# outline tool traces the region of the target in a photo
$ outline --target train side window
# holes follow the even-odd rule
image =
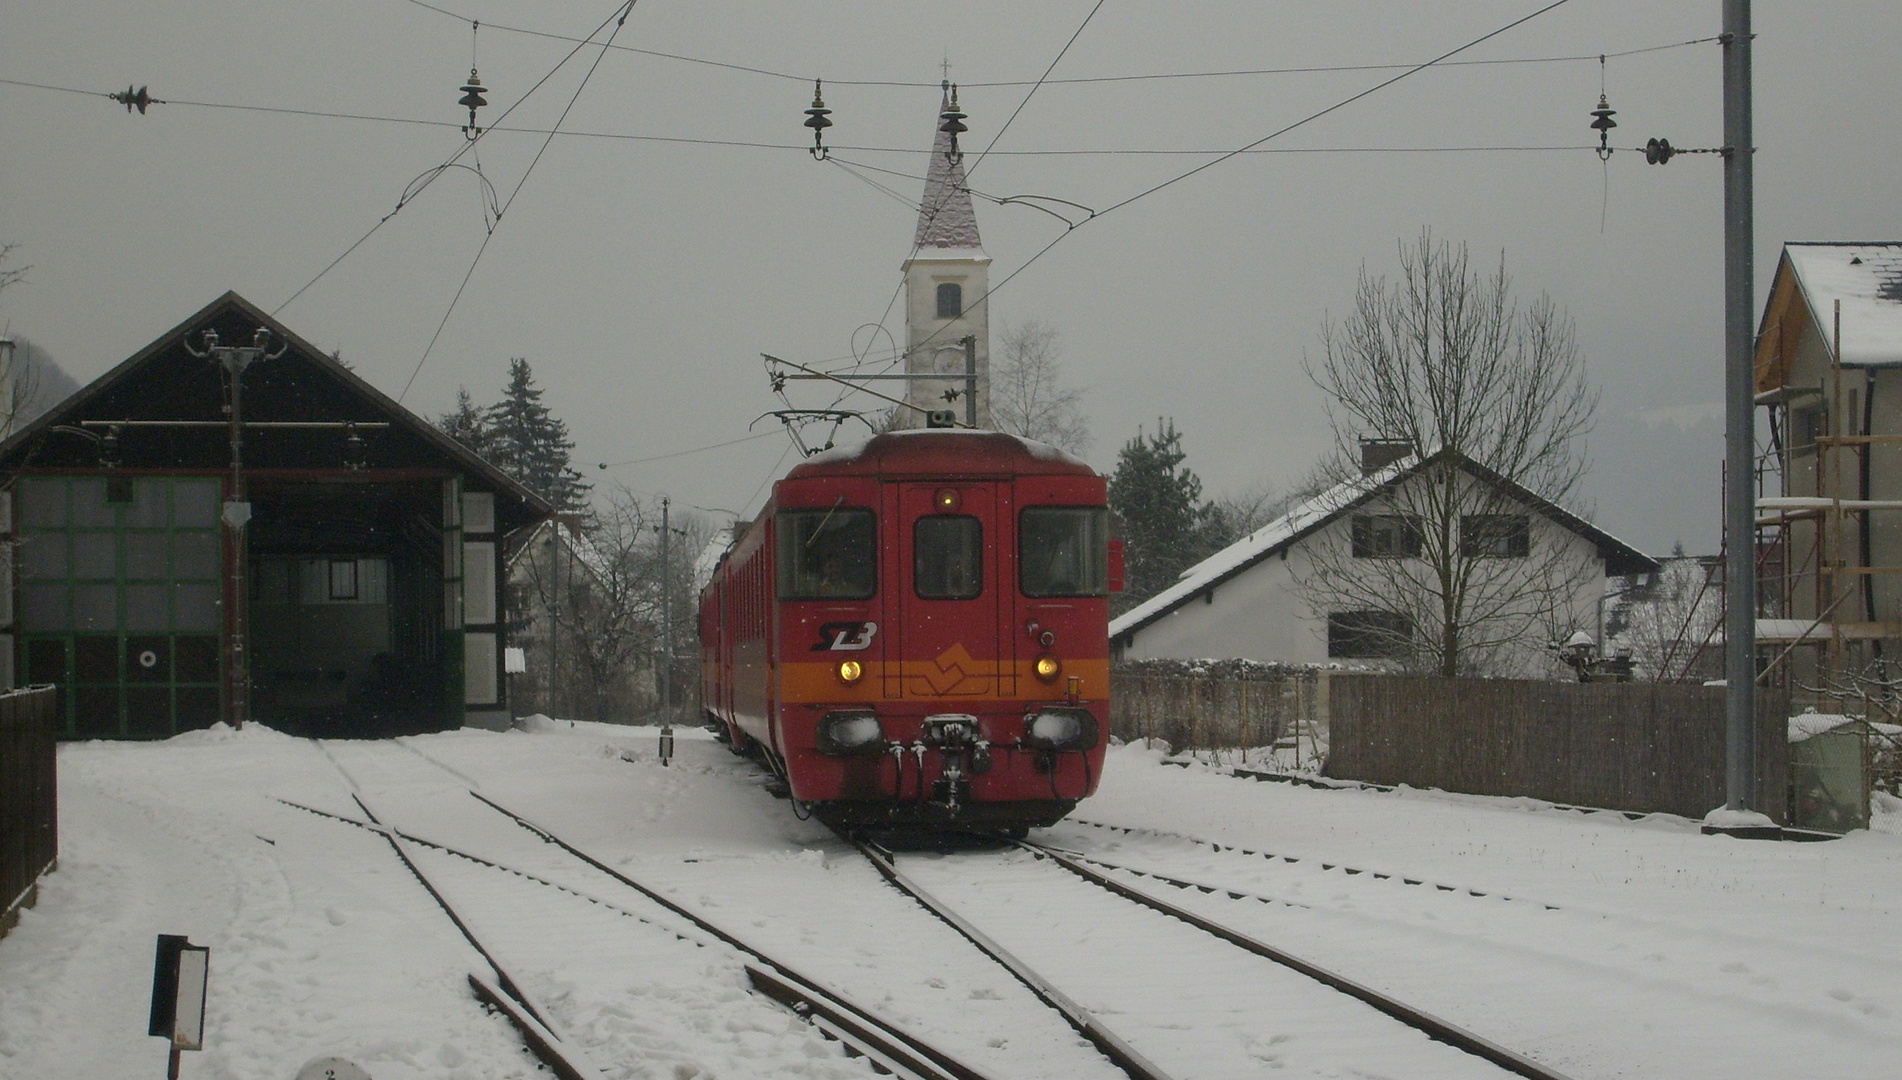
[[[1101,507],[1031,507],[1021,513],[1019,526],[1020,542],[1019,565],[1020,584],[1024,595],[1033,597],[1107,596],[1108,592],[1108,511]]]
[[[982,592],[982,526],[978,518],[964,515],[933,515],[917,519],[914,530],[914,589],[919,598],[964,600],[977,597]]]
[[[783,600],[868,599],[876,592],[876,533],[874,516],[870,509],[835,507],[783,511],[778,514],[776,536],[779,598]]]

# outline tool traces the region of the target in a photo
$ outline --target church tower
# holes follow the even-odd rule
[[[975,337],[975,367],[977,375],[976,427],[991,427],[988,363],[988,255],[984,253],[960,155],[954,154],[952,134],[939,129],[934,141],[911,255],[902,265],[906,297],[906,374],[946,375],[945,380],[925,379],[909,381],[906,400],[924,410],[952,410],[961,424],[967,419],[965,337]],[[903,408],[896,420],[897,427],[924,427],[924,414]],[[955,90],[947,81],[940,115],[955,111]],[[945,393],[954,390],[960,395],[948,401]]]

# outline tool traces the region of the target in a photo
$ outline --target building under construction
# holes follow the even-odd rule
[[[1757,526],[1759,590],[1758,661],[1768,683],[1789,687],[1794,707],[1814,706],[1821,713],[1894,714],[1902,684],[1902,243],[1789,243],[1784,248],[1758,333],[1755,367],[1756,401],[1768,410],[1769,451],[1761,456]]]

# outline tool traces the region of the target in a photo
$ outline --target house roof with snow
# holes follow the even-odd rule
[[[1902,365],[1902,242],[1816,243],[1785,243],[1758,331],[1756,358],[1758,392],[1781,388],[1795,344],[1803,330],[1813,327],[1830,357],[1837,353],[1836,310],[1841,303],[1840,364],[1857,367]]]
[[[955,254],[965,258],[982,257],[978,226],[961,159],[953,157],[950,133],[940,130],[936,134],[927,172],[925,189],[914,239],[915,257],[933,258],[946,254],[936,249],[958,249]],[[945,83],[941,114],[951,110],[951,86]]]
[[[1111,622],[1109,632],[1112,639],[1138,630],[1263,561],[1282,552],[1336,520],[1381,496],[1433,464],[1450,459],[1474,477],[1505,492],[1593,543],[1606,564],[1606,575],[1653,572],[1659,568],[1658,562],[1545,498],[1456,452],[1442,451],[1425,458],[1413,458],[1336,485],[1184,571],[1176,583]]]

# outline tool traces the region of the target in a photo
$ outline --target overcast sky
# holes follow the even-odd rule
[[[510,356],[526,356],[597,482],[752,512],[764,485],[792,462],[784,436],[599,472],[592,463],[650,458],[749,435],[749,422],[778,403],[757,354],[834,362],[871,338],[869,323],[903,335],[888,309],[917,212],[837,165],[814,162],[800,147],[813,76],[825,78],[840,160],[922,177],[940,95],[940,60],[962,86],[972,187],[981,193],[1050,196],[1100,210],[1209,159],[1188,154],[1051,154],[1048,151],[1225,151],[1251,142],[1395,74],[1391,69],[1045,84],[977,161],[1097,2],[727,3],[641,0],[614,44],[783,74],[583,48],[502,125],[563,131],[773,144],[763,148],[597,137],[556,137],[523,184],[543,136],[499,130],[479,143],[480,166],[502,201],[516,194],[429,358],[418,364],[485,236],[479,179],[457,169],[426,189],[278,316],[371,381],[432,417],[462,385],[484,402],[498,394]],[[1327,443],[1319,393],[1302,372],[1329,312],[1344,312],[1361,268],[1384,274],[1420,229],[1467,244],[1483,264],[1503,252],[1522,293],[1547,292],[1574,317],[1593,384],[1603,391],[1587,482],[1592,514],[1606,529],[1650,552],[1715,552],[1721,458],[1721,178],[1716,156],[1683,156],[1662,169],[1620,152],[1604,166],[1588,148],[1602,67],[1595,57],[1715,36],[1719,2],[1575,0],[1460,55],[1473,61],[1592,56],[1424,71],[1239,157],[1083,225],[993,296],[993,340],[1005,322],[1039,319],[1060,333],[1065,379],[1085,389],[1095,445],[1088,457],[1106,472],[1118,447],[1160,415],[1183,430],[1190,463],[1214,494],[1286,485]],[[395,206],[404,189],[463,142],[456,100],[472,59],[468,23],[403,0],[10,3],[0,40],[0,78],[101,92],[148,84],[156,104],[146,116],[101,98],[0,84],[0,235],[30,280],[0,296],[0,318],[86,382],[133,353],[228,288],[271,310],[282,304]],[[1784,240],[1902,239],[1902,4],[1758,2],[1756,48],[1758,296]],[[1537,10],[1542,0],[1279,3],[1106,0],[1056,67],[1052,79],[1422,62]],[[1620,123],[1613,145],[1640,146],[1651,135],[1696,148],[1720,143],[1719,48],[1714,42],[1610,58],[1602,81]],[[582,37],[613,13],[612,1],[443,0],[439,6],[485,24],[475,39],[491,121],[575,47],[503,27]],[[1023,206],[977,205],[995,284],[1065,229]],[[189,106],[188,101],[431,121],[444,127]],[[916,200],[923,181],[876,173],[903,200]],[[1556,147],[1557,150],[1397,152],[1403,148]],[[832,396],[808,384],[796,398],[823,406]]]

